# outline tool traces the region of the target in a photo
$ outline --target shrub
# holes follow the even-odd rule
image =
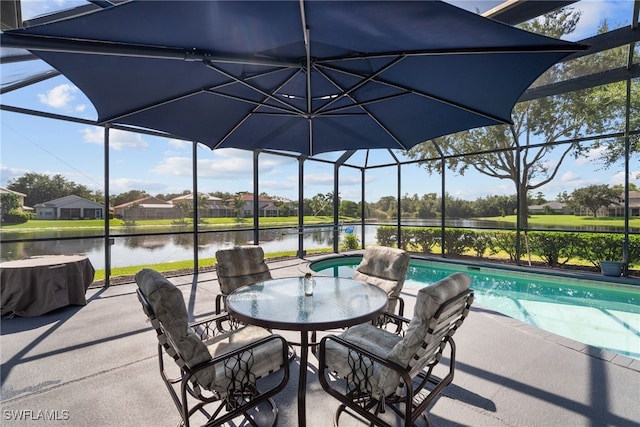
[[[26,223],[30,219],[30,215],[20,211],[12,210],[2,215],[2,223],[9,224],[19,224]]]
[[[397,239],[396,234],[396,227],[392,226],[379,226],[376,232],[376,238],[379,245],[391,247],[395,244]]]
[[[582,243],[582,239],[575,233],[545,232],[528,232],[529,250],[534,254],[540,257],[550,267],[555,267],[559,265],[563,265],[576,256]]]
[[[343,238],[343,249],[352,250],[361,248],[360,247],[360,242],[358,236],[354,234],[346,234]]]
[[[420,251],[425,254],[431,254],[434,246],[440,242],[440,230],[432,228],[413,228],[411,233],[413,245],[415,246],[415,249]]]
[[[475,253],[476,257],[481,258],[483,257],[485,252],[490,249],[491,241],[491,237],[485,232],[473,232],[473,240],[469,248],[476,252]]]
[[[470,230],[445,228],[444,245],[445,253],[451,255],[462,255],[473,246],[474,234]]]
[[[490,245],[489,249],[491,254],[496,254],[502,251],[506,252],[509,256],[511,261],[514,261],[516,257],[516,233],[511,231],[498,231],[487,234],[490,239]]]
[[[583,236],[583,242],[578,251],[578,256],[590,262],[596,267],[600,265],[599,261],[603,260],[622,261],[623,236],[614,234],[606,234],[587,234]]]
[[[630,265],[640,265],[640,235],[636,235],[634,236],[629,236],[628,253],[628,260]]]

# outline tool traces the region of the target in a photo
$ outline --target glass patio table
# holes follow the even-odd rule
[[[315,276],[316,285],[312,296],[305,296],[302,277],[281,278],[257,283],[241,288],[227,296],[227,309],[232,316],[243,322],[272,329],[300,331],[301,335],[300,348],[300,370],[298,386],[298,426],[306,426],[306,369],[308,360],[309,340],[309,332],[346,327],[372,320],[385,311],[387,303],[387,294],[375,286],[351,279],[336,277],[319,277]]]

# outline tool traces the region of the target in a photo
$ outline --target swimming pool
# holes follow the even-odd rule
[[[404,287],[419,288],[437,281],[456,271],[463,271],[471,276],[476,303],[516,319],[567,338],[640,360],[640,287],[605,283],[597,281],[493,268],[433,261],[412,258]],[[344,277],[351,277],[362,256],[342,256],[312,262],[310,266],[316,273]]]

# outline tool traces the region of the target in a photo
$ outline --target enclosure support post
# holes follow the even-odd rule
[[[254,245],[259,245],[259,218],[260,214],[259,209],[259,186],[258,179],[259,169],[258,164],[259,150],[254,150],[253,159],[253,214]]]
[[[333,219],[334,217],[333,226],[333,252],[338,254],[339,250],[339,240],[340,236],[339,223],[339,196],[338,192],[339,188],[339,172],[340,164],[335,162],[334,167],[334,178],[333,201]]]
[[[304,221],[304,176],[304,163],[305,159],[303,155],[298,158],[298,234],[298,258],[304,258],[305,254],[304,247],[304,237],[303,233]]]
[[[194,281],[195,283],[198,273],[199,264],[198,243],[198,217],[199,211],[197,177],[197,142],[193,141],[192,144],[192,188],[193,224],[193,256],[194,262],[193,267],[194,273]]]
[[[402,164],[398,163],[397,168],[397,244],[398,248],[402,249],[402,233],[401,226],[402,222],[401,205],[401,165]]]
[[[109,178],[110,180],[109,165],[109,145],[110,127],[107,123],[104,128],[104,197],[105,201],[104,205],[105,207],[104,224],[105,246],[104,256],[105,258],[105,287],[110,286],[111,264],[111,249],[110,226],[110,202],[109,204],[110,195]]]
[[[365,242],[365,237],[366,233],[365,226],[366,221],[365,190],[365,181],[366,169],[361,167],[361,231],[362,235],[361,242],[361,246],[363,249],[366,247]]]

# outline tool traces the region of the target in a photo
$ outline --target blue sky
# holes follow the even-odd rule
[[[6,186],[8,180],[32,172],[62,175],[74,182],[96,189],[103,189],[103,128],[74,124],[1,111],[0,116],[1,147],[0,152],[0,186]],[[133,189],[144,190],[152,194],[178,192],[192,188],[192,143],[112,130],[110,142],[110,194],[116,194]],[[88,99],[64,77],[58,77],[3,95],[2,104],[94,120],[97,114]],[[198,189],[205,192],[218,191],[252,191],[252,153],[239,150],[226,149],[213,152],[206,147],[198,146]],[[592,184],[620,184],[624,182],[622,165],[603,171],[591,160],[569,158],[563,165],[555,181],[539,189],[551,200],[559,193]],[[615,28],[629,23],[634,0],[599,1],[583,0],[573,6],[584,11],[578,29],[567,39],[580,40],[595,34],[595,30],[604,18]],[[296,200],[298,191],[297,161],[286,157],[260,155],[260,192]],[[493,194],[515,194],[511,181],[492,179],[473,172],[462,177],[449,173],[447,177],[447,190],[452,196],[471,200]],[[333,167],[319,162],[305,162],[304,197],[333,191]],[[414,166],[403,166],[402,171],[402,194],[421,194],[441,191],[439,178],[428,175],[425,170]],[[366,176],[366,198],[374,202],[384,195],[396,195],[397,172],[395,168],[373,169]],[[341,169],[339,192],[344,199],[360,200],[361,172],[350,169]],[[36,70],[45,70],[49,67],[37,60],[24,63],[2,65],[2,85],[6,84]],[[59,9],[84,3],[80,1],[64,1],[22,0],[24,18],[36,16],[52,8]],[[457,1],[452,3],[473,11],[489,9],[500,2],[494,1]],[[367,158],[370,165],[390,163],[390,155],[385,150],[372,150]],[[636,157],[631,164],[631,182],[640,185],[640,167]],[[358,152],[352,161],[358,165],[364,162],[365,152]],[[318,157],[335,160],[340,153],[329,153]],[[599,153],[591,152],[591,159],[597,159]]]

